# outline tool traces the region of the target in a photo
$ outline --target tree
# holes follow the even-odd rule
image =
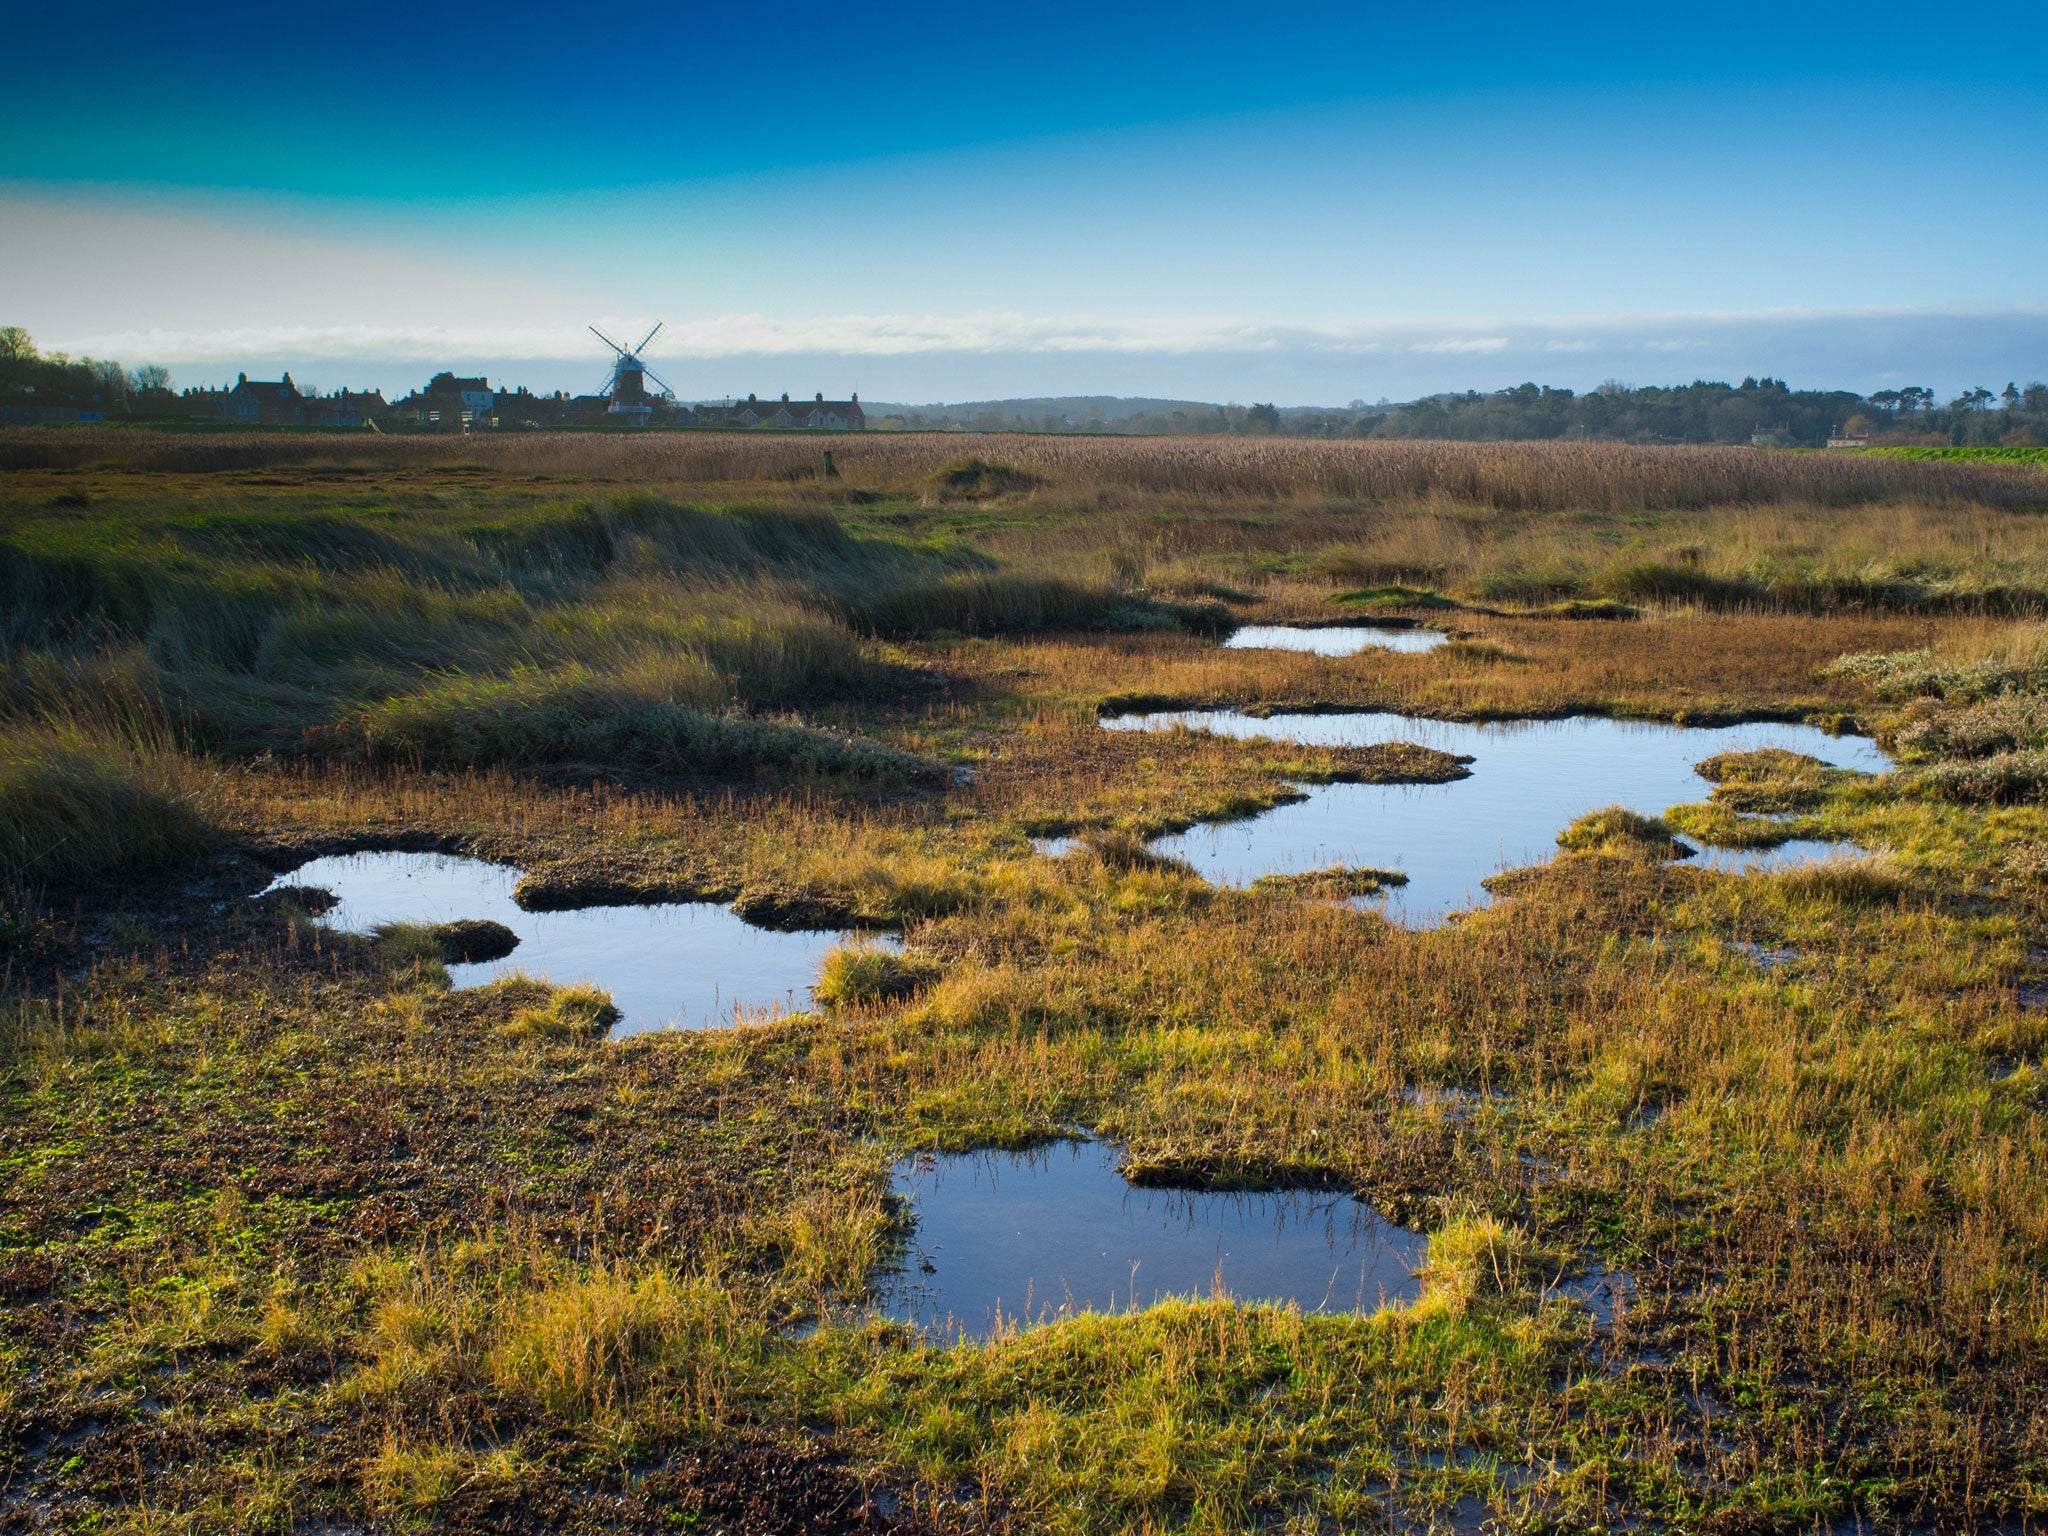
[[[2004,404],[2004,408],[2009,412],[2018,410],[2021,397],[2015,383],[2009,381],[2001,393],[2001,398]]]
[[[0,327],[0,360],[15,361],[35,361],[39,356],[27,330],[18,326]]]
[[[137,392],[168,390],[171,382],[171,373],[164,365],[148,364],[137,367],[131,376],[132,386]]]
[[[1255,403],[1245,413],[1245,424],[1248,431],[1264,433],[1278,433],[1282,421],[1274,403],[1259,404]]]

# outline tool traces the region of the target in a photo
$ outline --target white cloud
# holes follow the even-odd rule
[[[1578,354],[1622,350],[1664,355],[1699,350],[1731,335],[1819,326],[1926,324],[1943,318],[1929,312],[1624,316],[1566,322],[1385,321],[1344,319],[1282,323],[1245,318],[1192,316],[1125,319],[987,312],[952,315],[853,315],[793,317],[740,313],[671,321],[648,351],[651,359],[805,356],[904,357],[939,354],[1016,355],[1104,354],[1173,357],[1317,352],[1343,355],[1494,356],[1510,353]],[[414,324],[238,325],[209,328],[136,327],[42,338],[71,352],[170,362],[224,362],[247,357],[302,357],[310,362],[391,359],[427,362],[459,357],[570,358],[602,350],[581,323],[420,325]],[[597,323],[612,334],[637,336],[653,323],[651,316],[610,316]]]

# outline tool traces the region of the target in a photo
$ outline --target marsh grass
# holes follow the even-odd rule
[[[1407,884],[1408,876],[1400,871],[1356,866],[1339,866],[1297,874],[1271,874],[1258,877],[1251,885],[1251,890],[1277,894],[1290,894],[1309,899],[1340,900],[1376,895],[1387,889]]]
[[[163,746],[123,741],[68,722],[0,725],[0,891],[18,894],[44,885],[67,886],[118,871],[134,873],[152,870],[212,846],[218,834],[206,811],[205,776]]]
[[[564,987],[545,987],[545,1000],[517,1008],[505,1026],[506,1035],[525,1042],[550,1045],[579,1045],[600,1038],[623,1016],[606,991],[592,983],[581,983]],[[532,992],[536,983],[522,974],[516,974],[496,984],[500,988],[520,992]]]
[[[903,926],[930,982],[743,1029],[604,1040],[602,994],[530,981],[446,991],[434,929],[364,940],[295,923],[290,904],[179,894],[36,909],[0,1023],[0,1398],[26,1495],[86,1529],[133,1517],[195,1529],[504,1524],[508,1506],[801,1529],[885,1486],[914,1514],[1075,1533],[1441,1526],[1471,1497],[1503,1528],[1763,1531],[1896,1522],[1969,1530],[2040,1507],[2040,1382],[2048,1379],[2048,1162],[2038,984],[2048,806],[1944,800],[1916,776],[2033,750],[2034,643],[2015,626],[1922,611],[2037,585],[2037,506],[1996,474],[1749,453],[1352,451],[1348,445],[989,445],[1042,483],[978,502],[925,502],[918,485],[959,442],[837,442],[848,486],[769,479],[816,445],[769,438],[461,444],[409,442],[362,466],[315,466],[296,439],[139,444],[262,470],[17,472],[6,559],[59,643],[22,631],[0,695],[11,730],[75,719],[100,742],[151,699],[219,765],[168,755],[233,848],[277,860],[333,847],[431,844],[523,864],[535,900],[709,895],[755,913]],[[1875,780],[1768,753],[1711,759],[1702,822],[1750,836],[1772,814],[1881,854],[1741,878],[1659,859],[1659,829],[1611,817],[1582,830],[1590,848],[1514,874],[1495,905],[1422,932],[1329,902],[1213,888],[1145,852],[1158,831],[1275,805],[1315,778],[1460,772],[1417,749],[1377,756],[1099,726],[1105,698],[1165,703],[1868,720],[1899,733],[1954,707],[1904,771]],[[947,1344],[859,1310],[900,1229],[887,1171],[907,1151],[1036,1145],[1080,1128],[1211,1185],[1356,1190],[1432,1239],[1420,1303],[1305,1313],[1212,1295]],[[783,710],[975,773],[920,794],[540,776],[492,759],[435,770],[304,737],[446,686],[449,716],[483,731],[493,686],[596,690],[616,676],[639,697],[725,719]],[[1713,586],[1649,600],[1632,623],[1461,611],[1458,626],[1531,664],[1223,652],[1183,627],[1052,629],[891,641],[849,619],[853,601],[975,578],[1057,579],[1102,596],[1229,587],[1270,617],[1327,615],[1339,580],[1570,602],[1606,570],[1661,584],[1664,568],[1789,582],[1731,612]],[[1602,1325],[1559,1284],[1597,1264],[1634,1277],[1630,1307]],[[1066,858],[1036,856],[1030,833],[1096,833]]]
[[[858,1006],[895,1001],[907,998],[936,979],[937,969],[930,961],[892,951],[873,944],[842,945],[827,953],[812,991],[813,998],[828,1006]]]
[[[1687,858],[1695,852],[1675,837],[1672,826],[1660,817],[1651,817],[1616,804],[1579,817],[1557,835],[1557,846],[1568,851],[1660,860]]]

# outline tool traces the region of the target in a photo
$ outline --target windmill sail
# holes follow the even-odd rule
[[[659,377],[650,374],[640,356],[664,325],[658,320],[636,347],[625,348],[592,324],[589,330],[615,354],[614,364],[603,392],[611,398],[606,415],[643,426],[651,418],[653,406],[645,384],[650,376],[665,393],[669,388]]]

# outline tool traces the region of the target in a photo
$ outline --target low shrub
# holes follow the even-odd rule
[[[2048,693],[1998,693],[1966,703],[1952,703],[1929,698],[1914,700],[1886,730],[1887,741],[1901,756],[1911,758],[1946,757],[1982,758],[2048,744]]]
[[[1120,873],[1144,872],[1190,875],[1194,872],[1185,862],[1152,851],[1138,834],[1124,829],[1089,829],[1078,834],[1075,840],[1075,852],[1085,855],[1106,869]]]
[[[2048,790],[2048,750],[2034,749],[1999,753],[1981,759],[1936,763],[1914,770],[1912,781],[1937,798],[1960,803],[2008,803],[2040,801]]]
[[[1459,639],[1448,642],[1435,653],[1450,664],[1469,666],[1488,666],[1524,662],[1526,658],[1493,641],[1481,639]]]
[[[955,574],[895,588],[846,606],[847,621],[857,630],[883,639],[915,639],[943,635],[988,635],[1084,630],[1183,632],[1210,635],[1227,633],[1237,621],[1221,601],[1171,602],[1105,585],[1086,585],[1057,577],[984,572]]]
[[[1782,748],[1764,748],[1754,750],[1722,752],[1695,764],[1695,772],[1712,783],[1758,783],[1826,770],[1827,765],[1819,759]]]
[[[1758,602],[1766,595],[1749,580],[1712,575],[1691,565],[1649,561],[1611,567],[1595,573],[1582,584],[1590,595],[1626,604],[1639,604],[1652,602],[1689,603],[1718,608],[1739,607]]]
[[[443,985],[447,983],[441,942],[434,924],[394,922],[381,925],[374,930],[373,937],[379,954],[394,968],[413,971],[422,977]]]

